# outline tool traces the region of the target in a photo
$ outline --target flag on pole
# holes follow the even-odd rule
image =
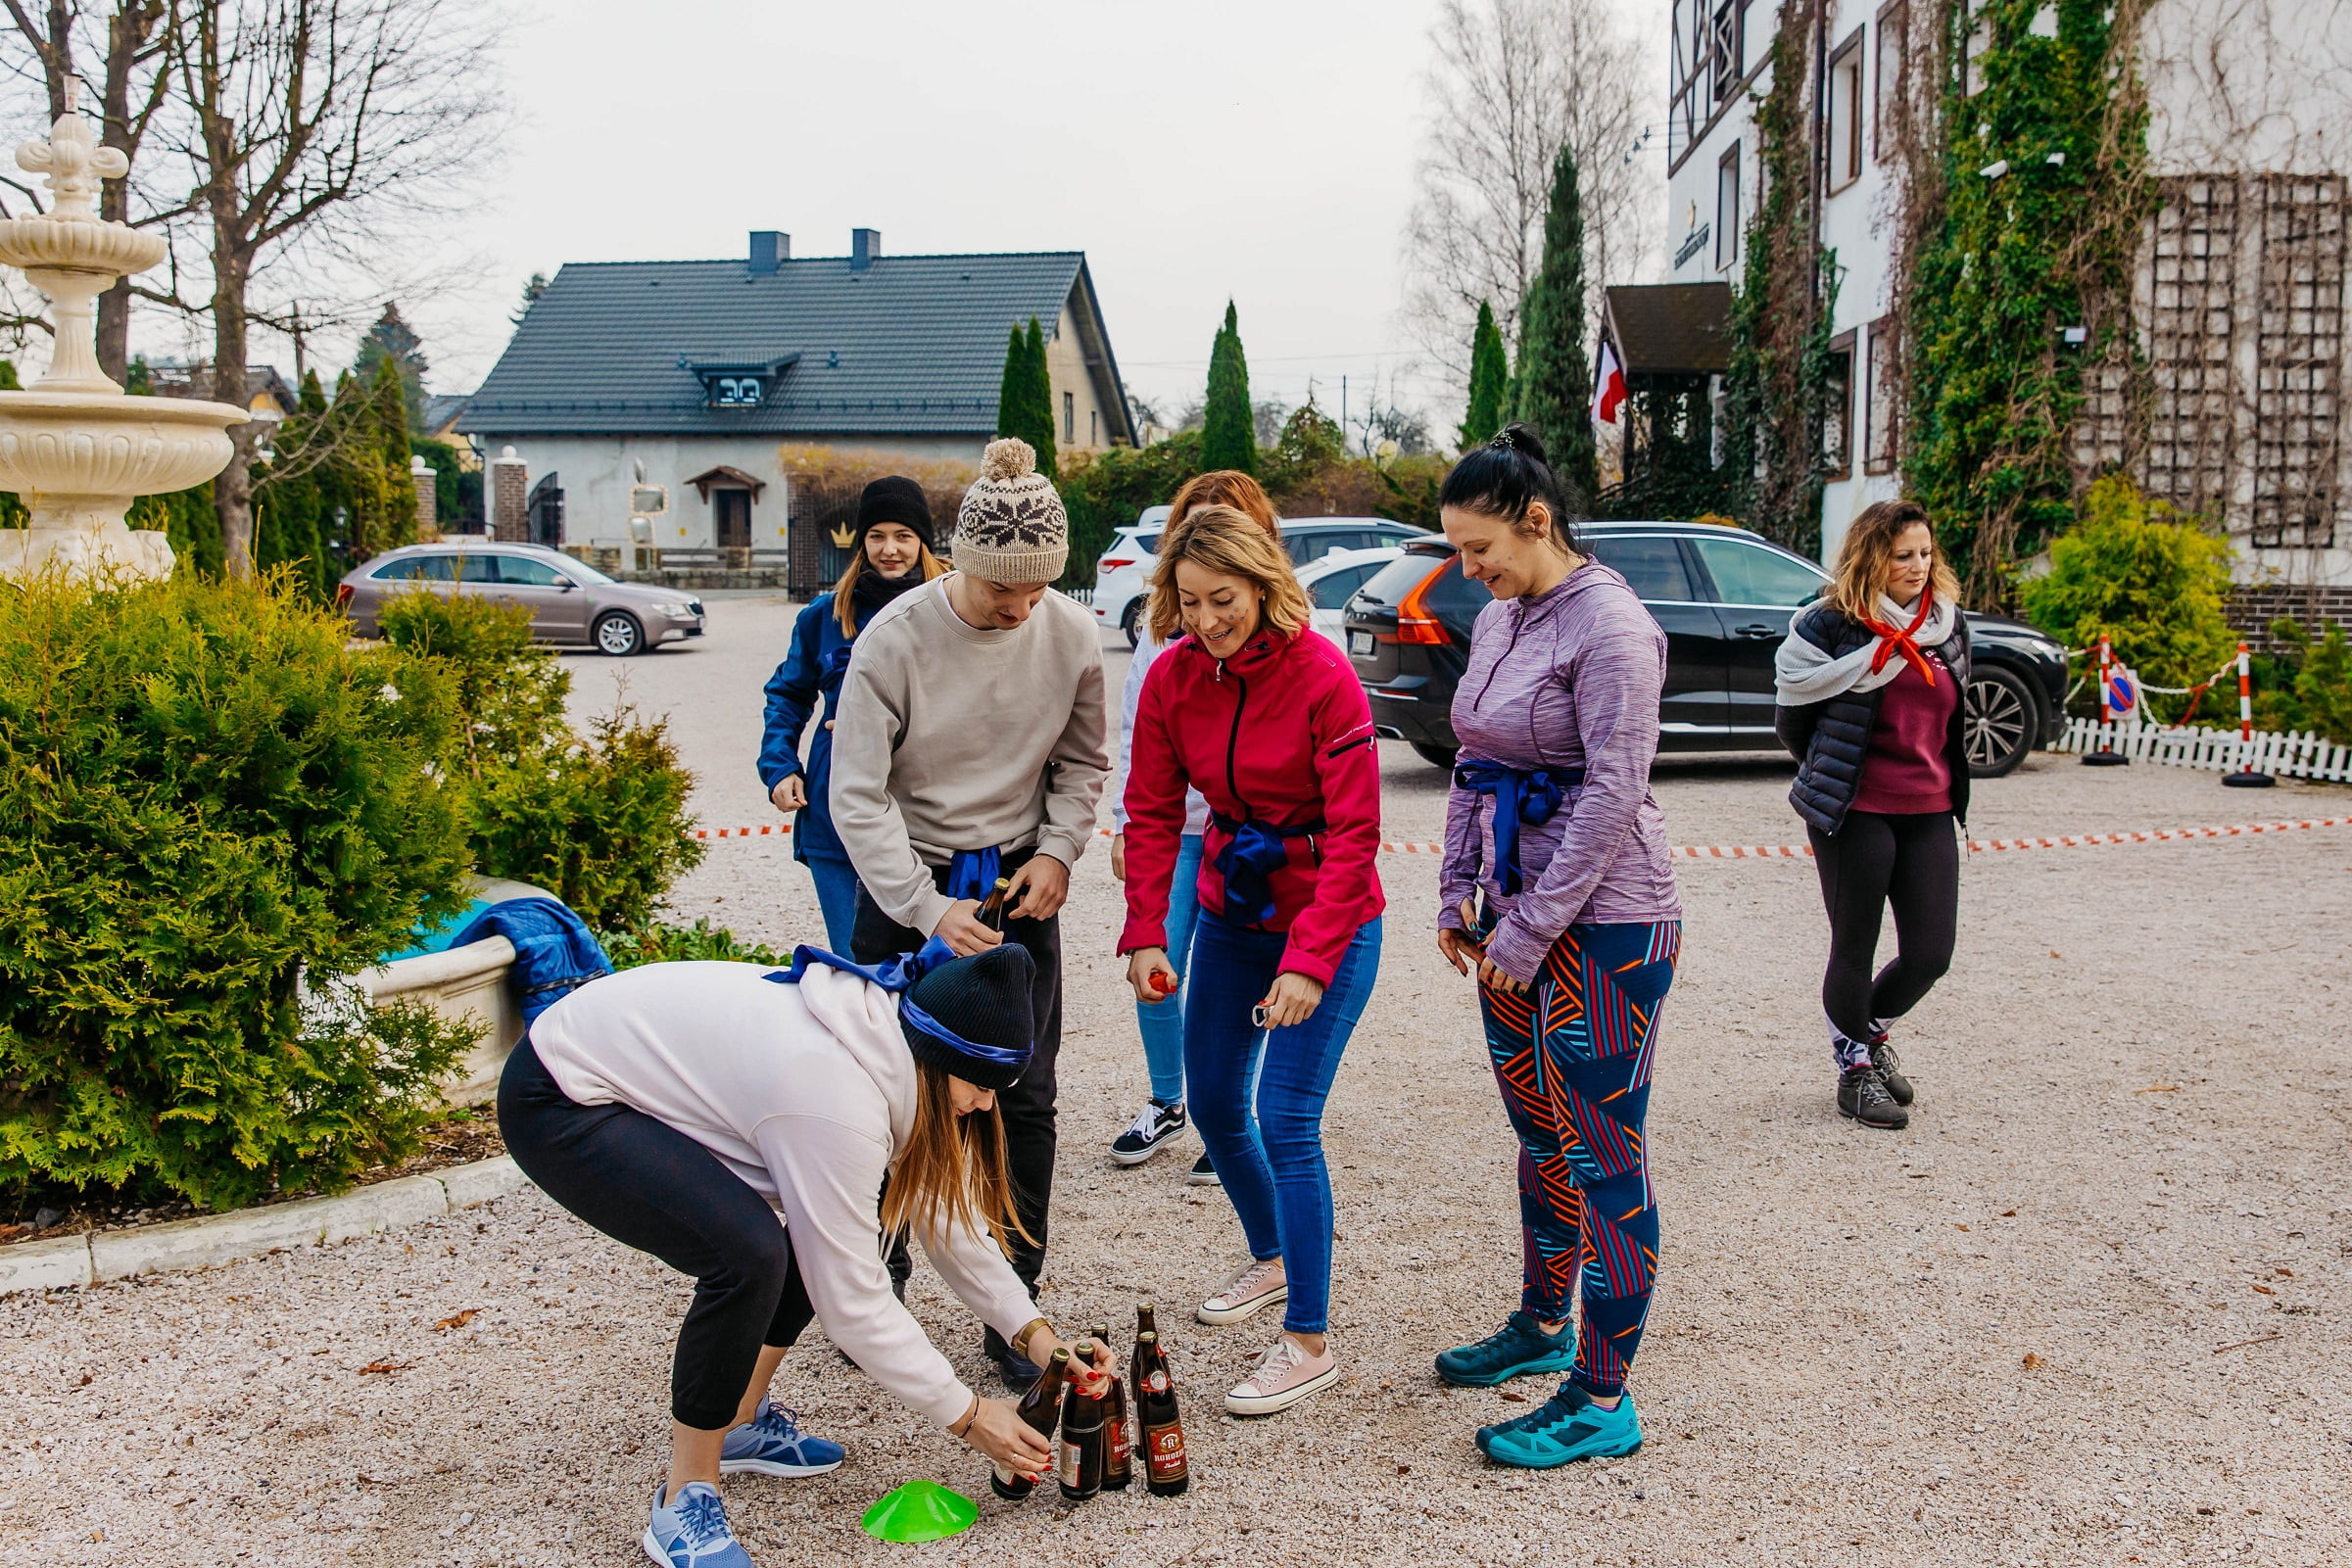
[[[1597,425],[1614,425],[1627,394],[1623,371],[1611,342],[1605,338],[1600,345],[1591,419]]]

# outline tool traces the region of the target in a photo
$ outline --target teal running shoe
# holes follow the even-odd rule
[[[1573,1364],[1575,1346],[1572,1326],[1564,1322],[1558,1332],[1547,1334],[1530,1312],[1514,1310],[1501,1329],[1484,1340],[1440,1353],[1435,1356],[1435,1368],[1442,1381],[1458,1387],[1492,1387],[1523,1375],[1568,1371]]]
[[[844,1460],[844,1449],[836,1443],[802,1433],[797,1427],[795,1412],[763,1397],[752,1421],[731,1429],[724,1438],[720,1467],[722,1474],[752,1473],[791,1478],[816,1476],[838,1469]]]
[[[716,1490],[704,1482],[691,1482],[665,1504],[661,1488],[655,1492],[648,1524],[641,1543],[647,1557],[663,1568],[755,1568],[753,1561],[734,1535]]]
[[[1476,1432],[1476,1445],[1492,1461],[1516,1467],[1546,1469],[1584,1459],[1631,1454],[1644,1441],[1632,1397],[1622,1397],[1614,1409],[1603,1409],[1571,1383],[1563,1383],[1555,1397],[1531,1414],[1512,1421],[1482,1427]]]

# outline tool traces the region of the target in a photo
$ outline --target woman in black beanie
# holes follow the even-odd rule
[[[927,497],[917,482],[899,475],[870,482],[862,493],[849,563],[836,587],[799,612],[788,655],[766,686],[764,735],[757,767],[764,786],[778,809],[794,812],[793,854],[812,873],[830,945],[842,952],[849,949],[857,884],[856,875],[830,819],[827,803],[833,711],[856,633],[897,595],[948,570],[934,552],[934,527]],[[804,765],[799,754],[802,736],[822,698],[826,712]]]

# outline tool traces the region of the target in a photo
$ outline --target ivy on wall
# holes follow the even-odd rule
[[[2146,110],[2134,62],[2141,0],[1939,0],[1934,15],[1935,110],[1922,143],[1925,179],[1914,179],[1902,285],[1909,406],[1901,459],[1909,494],[1929,509],[1973,605],[2002,608],[2014,598],[2013,562],[2040,549],[2074,519],[2084,476],[2072,460],[2071,432],[2084,401],[2084,366],[2130,354],[2129,288],[2139,234],[2154,195],[2146,173]]]

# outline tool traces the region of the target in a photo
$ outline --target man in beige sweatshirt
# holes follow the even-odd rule
[[[1095,832],[1097,805],[1110,769],[1100,638],[1089,613],[1048,588],[1067,563],[1068,519],[1026,442],[993,442],[960,509],[952,552],[957,571],[899,596],[862,629],[842,684],[833,738],[831,817],[860,879],[852,946],[859,963],[879,962],[936,935],[967,955],[1011,939],[1030,951],[1035,963],[1036,1049],[1019,1083],[999,1096],[1018,1214],[1031,1239],[1016,1242],[1011,1263],[1032,1295],[1043,1264],[1056,1140],[1055,1107],[1061,1023],[1059,917],[1072,869]],[[984,1346],[1011,1385],[1024,1386],[1036,1372],[989,1328]],[[1011,880],[1002,931],[981,922],[977,914],[999,873]],[[901,1283],[910,1264],[901,1240],[890,1262]]]

